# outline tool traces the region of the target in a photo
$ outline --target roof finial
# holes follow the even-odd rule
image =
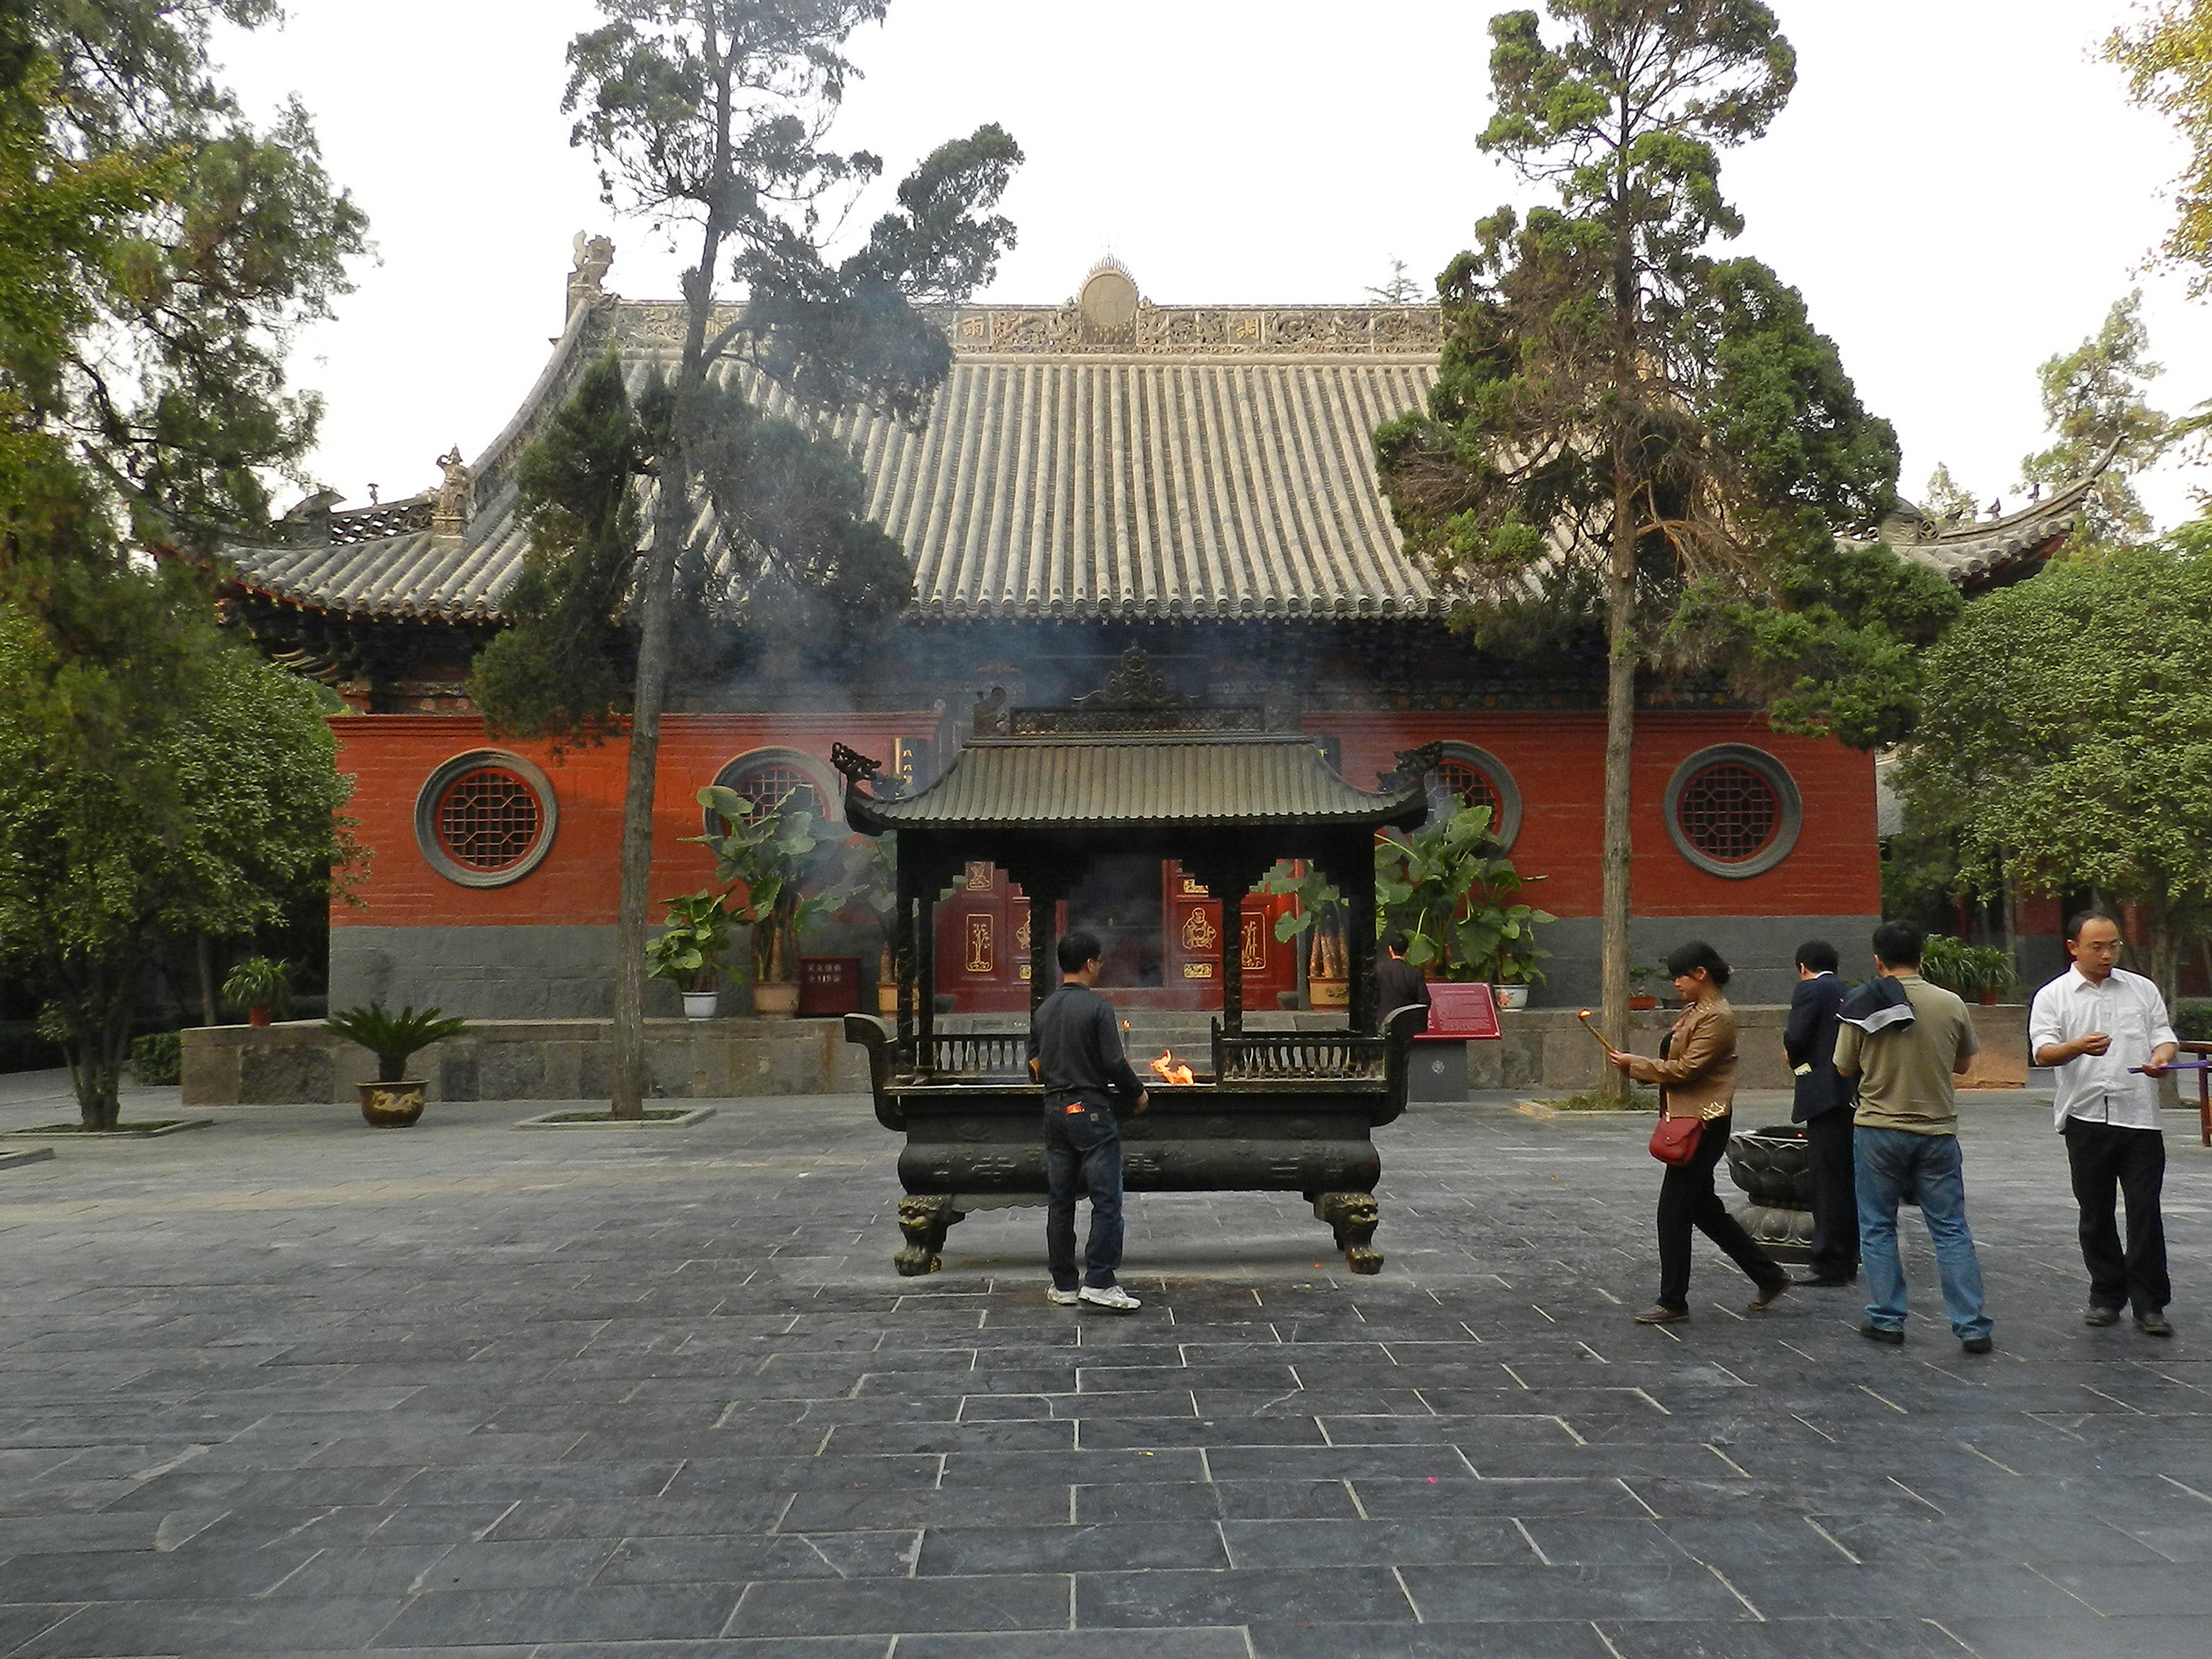
[[[573,241],[574,265],[567,283],[567,316],[573,316],[577,308],[605,295],[604,280],[612,264],[615,249],[611,238],[579,230]]]
[[[463,461],[457,444],[436,460],[445,477],[434,502],[431,527],[435,535],[459,537],[465,532],[472,502],[476,475]]]

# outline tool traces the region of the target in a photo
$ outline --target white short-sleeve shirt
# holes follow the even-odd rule
[[[2160,1129],[2156,1080],[2130,1072],[2148,1060],[2155,1047],[2177,1041],[2157,984],[2147,977],[2116,968],[2100,985],[2089,980],[2075,966],[2038,990],[2032,1005],[2029,1023],[2030,1059],[2048,1045],[2070,1042],[2100,1030],[2112,1039],[2104,1056],[2083,1054],[2055,1069],[2054,1126],[2061,1128],[2069,1116],[2131,1128]]]

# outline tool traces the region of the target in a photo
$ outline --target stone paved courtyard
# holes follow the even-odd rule
[[[1352,1279],[1300,1205],[1255,1196],[1136,1200],[1126,1280],[1148,1300],[1137,1318],[1075,1314],[1043,1301],[1038,1211],[977,1215],[954,1231],[944,1273],[909,1282],[892,1274],[893,1144],[858,1098],[728,1102],[696,1128],[643,1135],[511,1131],[536,1105],[436,1107],[416,1131],[372,1133],[335,1107],[234,1109],[215,1127],[148,1142],[64,1146],[54,1161],[0,1171],[0,1653],[28,1656],[325,1653],[1074,1659],[1402,1659],[1984,1655],[1984,1659],[2200,1656],[2212,1648],[2212,1157],[2176,1117],[2168,1193],[2179,1340],[2085,1329],[2063,1154],[2040,1098],[2013,1093],[1969,1105],[1967,1184],[1997,1321],[1994,1356],[1964,1357],[1939,1318],[1923,1234],[1907,1223],[1918,1308],[1902,1351],[1865,1343],[1850,1292],[1799,1291],[1765,1316],[1742,1316],[1743,1283],[1702,1246],[1689,1326],[1651,1330],[1628,1322],[1653,1291],[1646,1120],[1528,1120],[1498,1103],[1421,1109],[1386,1132],[1382,1277]],[[0,1089],[0,1128],[68,1115]]]

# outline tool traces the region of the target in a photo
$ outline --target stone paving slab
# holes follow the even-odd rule
[[[2086,1328],[2063,1149],[2033,1090],[1969,1101],[1967,1188],[1996,1321],[1996,1353],[1965,1356],[1942,1323],[1923,1234],[1905,1223],[1917,1310],[1901,1351],[1865,1344],[1850,1292],[1799,1291],[1756,1316],[1732,1267],[1701,1246],[1687,1326],[1632,1326],[1652,1290],[1653,1166],[1640,1117],[1519,1117],[1504,1097],[1418,1110],[1382,1134],[1384,1273],[1350,1278],[1303,1205],[1269,1195],[1149,1195],[1132,1200],[1127,1279],[1147,1306],[1125,1321],[1047,1304],[1036,1209],[981,1212],[952,1231],[941,1275],[896,1277],[894,1143],[858,1097],[726,1100],[708,1121],[653,1137],[512,1135],[541,1102],[435,1106],[416,1130],[372,1133],[343,1107],[239,1108],[206,1133],[150,1143],[72,1144],[0,1185],[0,1656],[369,1653],[501,1659],[1765,1659],[1952,1654],[2005,1659],[2202,1655],[2212,1597],[2212,1349],[2199,1334],[2212,1231],[2212,1158],[2175,1116],[2166,1214],[2179,1294],[2174,1341]],[[0,1079],[0,1128],[55,1115],[54,1079]]]

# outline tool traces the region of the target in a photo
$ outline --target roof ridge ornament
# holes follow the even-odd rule
[[[579,307],[609,296],[603,283],[613,263],[615,250],[611,238],[578,230],[573,242],[573,267],[567,282],[567,307],[563,316],[572,317]]]
[[[434,535],[459,537],[465,532],[473,502],[475,473],[464,461],[457,443],[447,453],[437,458],[436,464],[443,472],[443,481],[436,492],[430,526]]]
[[[1121,655],[1119,666],[1110,673],[1101,690],[1072,700],[1074,708],[1086,712],[1182,709],[1190,706],[1190,700],[1178,694],[1164,676],[1152,667],[1148,655],[1141,647],[1131,646]]]

